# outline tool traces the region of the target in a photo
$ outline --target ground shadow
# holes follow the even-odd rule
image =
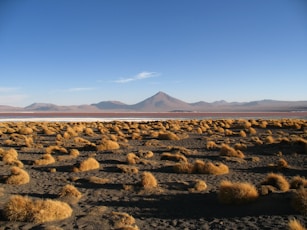
[[[144,197],[140,196],[138,201],[107,201],[103,203],[103,205],[117,207],[125,207],[129,208],[134,207],[135,212],[132,216],[139,218],[145,218],[154,217],[163,219],[174,218],[196,219],[201,218],[229,218],[249,216],[272,215],[286,215],[295,214],[296,212],[292,209],[290,199],[283,194],[271,194],[267,196],[263,196],[253,203],[241,205],[225,205],[219,203],[216,193],[207,193],[203,194],[191,193],[189,194],[167,195],[153,195]]]

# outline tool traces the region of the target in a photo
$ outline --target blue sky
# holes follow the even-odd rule
[[[307,100],[307,2],[303,0],[125,0],[43,0],[0,0],[0,105],[26,106],[34,102],[54,103],[60,105],[70,105],[96,103],[107,100],[117,100],[129,104],[134,104],[161,91],[187,102],[227,100],[226,101],[249,101],[266,99],[287,100]]]

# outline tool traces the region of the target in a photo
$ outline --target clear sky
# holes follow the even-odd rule
[[[134,104],[160,91],[187,102],[226,100],[230,102],[235,101],[249,101],[266,99],[287,100],[307,100],[307,0],[301,0],[74,0],[0,0],[0,105],[26,106],[35,102],[54,103],[60,105],[71,105],[97,103],[101,101],[116,100],[129,104]]]

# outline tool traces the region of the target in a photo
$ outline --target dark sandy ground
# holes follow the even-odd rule
[[[59,122],[12,122],[0,123],[0,148],[4,150],[14,148],[18,153],[18,158],[23,164],[23,169],[29,173],[31,179],[29,183],[21,185],[6,184],[5,180],[10,174],[11,164],[0,160],[0,187],[3,192],[0,197],[0,229],[145,229],[288,229],[287,224],[292,217],[307,225],[307,217],[293,207],[292,199],[295,189],[271,192],[266,195],[261,195],[254,202],[246,204],[223,204],[218,200],[219,185],[222,180],[229,180],[233,182],[250,182],[260,190],[260,184],[269,172],[281,173],[289,182],[295,176],[307,176],[307,120],[267,120],[267,127],[260,127],[264,120],[256,119],[254,120],[207,120],[136,122],[73,122],[69,123]],[[78,202],[67,201],[73,209],[72,216],[64,220],[42,223],[15,221],[9,221],[3,210],[11,195],[29,196],[34,199],[59,199],[59,191],[67,184],[74,185],[83,195]],[[197,159],[214,162],[221,162],[229,166],[229,173],[223,175],[176,173],[172,166],[178,162],[161,159],[161,153],[176,151],[187,157],[188,162],[193,162]],[[72,149],[79,149],[80,155],[74,158],[57,158],[68,154],[57,151],[51,152],[57,161],[48,165],[35,165],[34,162],[45,154],[47,146],[63,146],[68,152]],[[233,146],[238,143],[243,144],[242,151],[245,155],[244,159],[220,156],[220,146],[224,143]],[[73,173],[73,167],[89,157],[94,157],[100,164],[99,169]],[[131,166],[127,162],[127,153],[133,153],[140,157],[132,167],[138,168],[138,173],[125,173],[118,169],[118,165]],[[141,176],[144,171],[153,173],[159,187],[146,189],[140,185]],[[114,139],[121,148],[110,150],[96,150],[102,139]],[[133,217],[136,222],[131,221],[130,228],[118,225],[117,219],[124,215],[123,212]],[[24,137],[17,137],[12,134],[20,134],[21,128],[26,126],[32,129],[32,133],[21,135],[33,138],[33,143],[27,144]],[[203,191],[191,191],[196,180],[204,180],[208,187]],[[177,135],[178,140],[171,140],[157,136],[157,132],[163,133],[169,131]],[[276,167],[277,162],[282,158],[288,163],[288,167]],[[94,176],[105,180],[97,184],[89,179]],[[86,144],[75,141],[75,136],[90,141]],[[64,136],[69,131],[68,127],[77,130],[74,135]],[[218,145],[212,149],[207,146],[208,141],[212,141]],[[145,158],[144,153],[152,151],[153,157]],[[54,132],[47,134],[44,130],[53,128]],[[85,127],[92,129],[93,133],[86,133]],[[272,144],[267,141],[268,135],[273,138]],[[250,126],[254,129],[256,133],[250,133]],[[239,134],[242,129],[247,135]],[[262,143],[256,143],[256,136]],[[173,150],[175,146],[185,147]]]

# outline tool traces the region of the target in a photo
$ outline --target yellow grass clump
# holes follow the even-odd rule
[[[289,183],[285,177],[281,174],[271,173],[269,173],[261,183],[261,185],[269,186],[273,186],[276,189],[282,191],[288,191],[290,187]]]
[[[42,223],[51,221],[62,220],[67,218],[71,216],[72,212],[71,208],[66,202],[56,201],[48,199],[44,200],[42,199],[38,199],[34,200],[28,197],[17,195],[10,197],[9,201],[5,205],[3,211],[3,215],[10,221],[17,221],[38,223]]]
[[[290,188],[293,189],[297,189],[307,187],[307,179],[304,177],[298,176],[294,176],[290,181]]]
[[[205,181],[201,180],[197,180],[194,182],[194,186],[188,190],[191,192],[199,192],[203,191],[207,189],[207,185]]]
[[[144,189],[149,189],[156,188],[158,185],[158,183],[156,179],[152,173],[148,172],[143,172],[141,178],[141,184]]]
[[[123,230],[139,230],[138,226],[136,224],[135,218],[127,213],[121,212],[112,212],[111,215],[112,222],[114,223],[114,229]]]
[[[152,158],[154,155],[155,154],[151,151],[143,151],[139,150],[137,154],[137,156],[145,158]]]
[[[59,197],[62,199],[69,201],[69,203],[77,203],[82,196],[82,194],[74,185],[68,184],[63,187],[59,193]]]
[[[16,166],[13,166],[11,169],[11,174],[6,180],[6,184],[19,185],[26,184],[30,182],[30,177],[28,173],[24,170]]]
[[[137,167],[133,166],[121,165],[117,165],[117,167],[121,172],[131,174],[137,174],[139,171]]]
[[[22,127],[19,131],[19,133],[25,135],[29,135],[33,133],[33,129],[29,127]]]
[[[174,172],[179,173],[186,173],[190,174],[194,172],[194,168],[193,164],[192,164],[188,162],[182,162],[175,164],[173,167]]]
[[[237,150],[233,148],[226,144],[222,144],[220,151],[220,155],[223,156],[234,157],[243,158],[245,157],[244,153],[240,150]]]
[[[228,166],[220,162],[215,163],[209,162],[204,162],[201,160],[197,160],[194,162],[193,171],[193,172],[203,174],[207,174],[220,175],[229,173],[229,169]]]
[[[303,189],[303,188],[295,191],[292,198],[292,205],[294,209],[304,215],[307,215],[307,189]]]
[[[176,164],[173,166],[173,170],[178,173],[187,173],[189,174],[194,173],[205,174],[220,175],[229,173],[229,169],[228,166],[220,162],[215,163],[209,162],[205,162],[201,160],[195,160],[195,162],[193,164],[188,162],[180,162]]]
[[[306,228],[296,219],[291,219],[288,224],[288,229],[291,230],[306,230]]]
[[[133,153],[128,153],[126,157],[126,160],[128,164],[136,164],[140,162],[140,158]]]
[[[177,153],[173,154],[168,152],[165,152],[161,154],[161,158],[159,159],[164,160],[166,160],[180,162],[186,162],[188,161],[186,157],[183,155],[179,153]]]
[[[180,139],[175,133],[171,132],[166,132],[164,133],[159,133],[158,138],[158,139],[163,140],[180,140]]]
[[[104,139],[100,144],[96,146],[97,150],[98,151],[113,150],[119,149],[120,147],[120,146],[117,142],[112,140],[108,140]]]
[[[109,182],[110,180],[106,178],[103,178],[95,176],[92,176],[88,178],[88,180],[90,183],[97,184],[104,184]]]
[[[52,154],[52,153],[57,151],[63,153],[68,153],[68,150],[67,152],[66,148],[55,145],[51,145],[53,146],[48,146],[45,151],[46,154]]]
[[[18,161],[18,155],[17,151],[13,148],[11,148],[7,150],[3,150],[1,154],[0,155],[2,156],[2,160],[4,163],[12,165],[13,164]]]
[[[243,182],[233,182],[226,180],[225,180],[220,183],[220,186],[218,194],[218,198],[221,203],[226,204],[242,204],[251,202],[257,199],[259,196],[258,192],[255,186],[249,183]]]
[[[206,147],[209,151],[209,149],[214,149],[218,148],[218,145],[213,141],[208,141],[207,140]]]
[[[79,166],[74,167],[73,170],[75,172],[80,172],[92,170],[99,169],[100,165],[98,161],[92,157],[90,157],[80,163]]]
[[[288,163],[284,158],[280,158],[277,163],[277,167],[280,169],[282,169],[289,168],[289,164]]]
[[[38,159],[34,161],[34,165],[46,165],[51,164],[55,162],[55,158],[50,154],[44,154],[41,159]]]
[[[271,135],[269,137],[268,135],[265,139],[265,142],[268,144],[272,144],[276,141],[275,140]]]

